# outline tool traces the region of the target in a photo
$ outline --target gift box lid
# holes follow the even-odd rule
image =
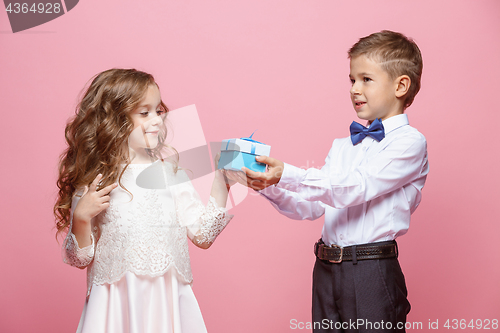
[[[260,155],[269,156],[271,147],[262,143],[252,139],[253,134],[248,138],[230,139],[222,140],[221,151],[227,150],[227,151],[231,150],[238,151],[255,155]]]

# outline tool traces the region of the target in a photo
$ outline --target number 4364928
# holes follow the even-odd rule
[[[491,329],[495,330],[499,328],[498,318],[491,320],[487,319],[481,320],[482,319],[472,320],[468,321],[464,319],[459,320],[457,319],[451,319],[453,320],[448,319],[443,326],[448,329],[483,329],[487,330]]]
[[[30,13],[37,13],[41,14],[44,13],[49,14],[56,13],[56,14],[61,12],[61,3],[34,3],[30,6],[26,3],[9,3],[6,8],[6,12],[18,14],[21,13],[25,14]]]

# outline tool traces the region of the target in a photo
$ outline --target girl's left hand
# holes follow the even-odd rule
[[[215,156],[214,160],[216,173],[215,171],[215,177],[226,184],[227,189],[229,190],[230,187],[236,183],[236,181],[229,179],[224,172],[224,170],[219,170],[218,168],[218,164],[220,157],[220,152]]]
[[[109,207],[110,195],[109,197],[110,192],[118,186],[117,182],[97,191],[98,184],[102,178],[102,174],[98,174],[89,187],[85,185],[83,193],[74,210],[73,217],[74,222],[90,223],[91,219],[98,215],[101,212]]]

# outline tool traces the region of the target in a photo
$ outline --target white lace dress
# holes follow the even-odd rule
[[[204,206],[184,171],[174,173],[171,165],[160,161],[150,164],[130,164],[122,176],[122,184],[110,193],[110,207],[92,220],[92,244],[84,248],[79,248],[77,240],[70,230],[63,244],[63,260],[70,265],[81,268],[87,267],[87,295],[77,332],[88,333],[191,333],[207,332],[198,304],[191,288],[192,279],[187,240],[200,244],[211,244],[232,218],[224,208],[217,207],[213,198]],[[73,199],[73,209],[80,198],[77,193]]]

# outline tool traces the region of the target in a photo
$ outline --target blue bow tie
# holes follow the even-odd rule
[[[384,128],[380,118],[376,118],[371,124],[369,128],[366,127],[358,123],[353,121],[350,126],[351,140],[354,145],[362,141],[366,136],[370,136],[376,140],[381,141],[385,136]]]

